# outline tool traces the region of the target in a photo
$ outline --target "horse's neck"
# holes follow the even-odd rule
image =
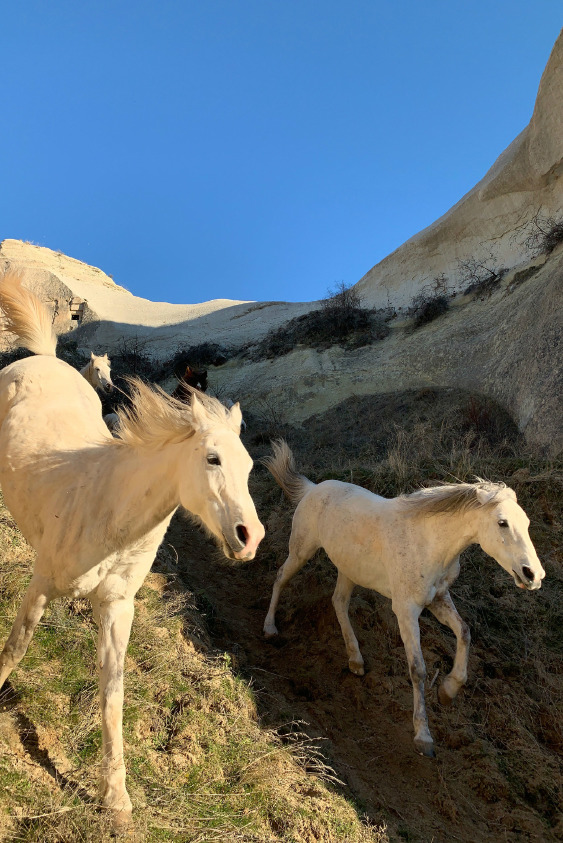
[[[477,541],[474,512],[444,513],[432,516],[424,515],[418,517],[422,519],[420,523],[427,534],[426,538],[427,546],[432,547],[432,556],[446,566],[463,552],[468,546]]]
[[[125,445],[117,447],[118,454],[109,471],[109,482],[105,484],[105,506],[108,529],[110,534],[127,537],[131,540],[144,536],[172,514],[179,504],[178,459],[178,446],[168,445],[157,451],[135,449]]]
[[[64,544],[72,547],[85,541],[95,543],[105,555],[137,544],[160,524],[166,524],[179,504],[178,461],[178,446],[169,445],[157,451],[138,449],[111,442],[103,445],[75,452],[52,472],[45,472],[42,494],[50,512],[53,508],[62,515],[60,522],[65,532]]]
[[[80,374],[92,385],[92,362],[90,361],[84,368],[80,370]]]

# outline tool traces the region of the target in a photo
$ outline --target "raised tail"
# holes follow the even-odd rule
[[[24,287],[22,275],[18,272],[13,270],[7,270],[4,275],[0,277],[0,306],[5,316],[5,329],[17,334],[20,344],[35,354],[55,356],[56,350],[57,338],[53,328],[51,315],[45,305],[40,301],[36,295]]]
[[[283,439],[279,439],[272,442],[273,456],[264,457],[261,462],[266,466],[291,502],[297,505],[307,491],[316,484],[297,472],[292,451]]]

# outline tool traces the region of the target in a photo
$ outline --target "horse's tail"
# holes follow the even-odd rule
[[[57,338],[53,328],[51,315],[46,307],[33,292],[23,287],[23,277],[19,272],[12,270],[8,270],[0,278],[0,306],[5,316],[5,323],[4,328],[16,334],[19,339],[20,344],[35,354],[55,356],[56,350]]]
[[[273,456],[264,457],[261,462],[266,466],[291,502],[297,505],[307,491],[316,484],[297,472],[292,451],[283,439],[279,439],[272,442]]]

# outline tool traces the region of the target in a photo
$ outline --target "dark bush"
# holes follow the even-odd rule
[[[424,291],[414,297],[410,309],[410,313],[414,319],[413,328],[417,329],[433,321],[449,309],[449,299],[447,295],[426,293]]]
[[[323,307],[293,319],[269,333],[256,345],[251,348],[249,354],[254,359],[271,358],[287,354],[300,344],[312,348],[325,349],[335,345],[357,348],[385,338],[390,333],[385,318],[374,311],[363,308],[350,308],[345,311]]]
[[[259,343],[250,347],[246,353],[253,359],[272,358],[289,353],[299,344],[310,348],[325,349],[335,345],[357,348],[385,338],[389,333],[387,322],[389,314],[363,307],[361,297],[354,288],[341,282],[321,303],[321,307],[293,319],[267,334]]]
[[[206,342],[196,345],[181,347],[172,357],[160,364],[158,377],[163,379],[172,375],[178,378],[183,376],[187,366],[202,370],[208,366],[220,366],[233,356],[234,351],[214,343]]]

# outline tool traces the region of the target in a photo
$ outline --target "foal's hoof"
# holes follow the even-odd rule
[[[419,754],[429,758],[435,758],[436,755],[432,741],[427,741],[419,739],[414,740],[415,749]]]
[[[441,705],[446,707],[451,705],[453,701],[454,697],[449,694],[443,684],[438,687],[438,698]]]
[[[278,635],[278,631],[275,625],[270,625],[272,626],[264,626],[264,636],[267,638],[271,638],[277,635]]]
[[[358,676],[363,676],[365,672],[363,662],[349,661],[349,668],[352,673]]]

